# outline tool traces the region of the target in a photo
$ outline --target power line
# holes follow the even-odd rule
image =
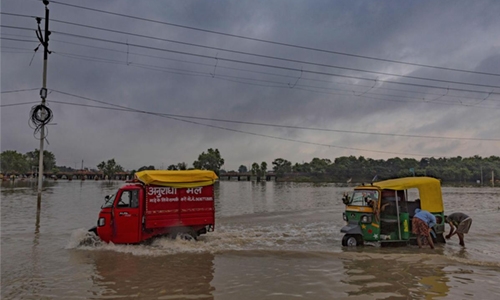
[[[111,104],[106,102],[59,91],[57,90],[51,90],[54,92],[103,104],[107,105],[112,107],[104,107],[100,106],[70,103],[62,101],[50,100],[50,102],[69,105],[113,110],[120,111],[134,112],[162,117],[175,120],[218,129],[257,136],[306,144],[351,150],[370,152],[401,155],[410,155],[424,157],[433,155],[423,154],[404,153],[387,151],[371,150],[351,147],[347,147],[327,144],[311,142],[268,135],[245,131],[192,121],[181,119],[183,118],[204,120],[211,121],[263,126],[303,130],[324,131],[357,134],[380,135],[387,136],[398,136],[414,138],[423,138],[460,140],[483,141],[500,141],[500,139],[486,139],[457,137],[448,137],[426,136],[368,132],[365,132],[314,128],[310,128],[297,126],[281,125],[262,123],[238,121],[187,116],[161,113],[157,113]],[[1,105],[0,107],[6,107],[10,106],[31,104],[36,102],[25,102],[27,103],[5,104]]]
[[[15,29],[24,30],[33,31],[36,29],[25,27],[16,26],[6,25],[0,24],[1,29],[2,28]]]
[[[1,104],[0,107],[9,107],[16,106],[27,105],[37,103],[39,103],[39,101],[32,101],[30,102],[15,103],[11,104]]]
[[[0,14],[5,15],[20,17],[31,18],[37,18],[37,16],[22,14],[12,13],[4,12],[0,12]],[[44,19],[41,17],[40,17],[40,18]]]
[[[157,116],[184,122],[203,126],[233,132],[274,139],[287,141],[318,146],[322,146],[330,148],[336,148],[349,150],[369,152],[389,154],[402,155],[408,155],[415,156],[424,157],[435,156],[430,154],[421,154],[407,153],[387,151],[349,147],[319,143],[287,138],[279,137],[263,134],[239,130],[208,124],[192,121],[182,119],[161,114],[144,111],[128,108],[123,108],[119,109],[106,107],[100,107],[96,106],[75,104],[52,100],[51,102],[63,104],[67,104],[71,105],[92,107],[126,111],[131,112],[135,112]]]
[[[446,90],[486,94],[491,95],[499,95],[500,92],[493,92],[465,89],[445,87],[430,85],[410,83],[385,80],[377,80],[372,78],[344,75],[315,71],[311,71],[302,69],[278,66],[274,65],[249,62],[240,60],[226,59],[221,57],[217,57],[218,60],[222,60],[230,62],[273,68],[292,71],[310,73],[319,75],[330,76],[352,79],[370,81],[375,81],[392,84],[404,85],[417,87],[432,88]],[[215,59],[211,56],[198,54],[155,47],[128,43],[99,38],[80,35],[55,31],[51,32],[79,38],[87,39],[116,44],[129,46],[172,53],[193,56],[210,59]],[[1,25],[1,27],[29,30],[33,29],[14,26]],[[500,86],[495,86],[466,83],[464,84],[473,85],[484,87],[500,88]],[[462,84],[459,82],[449,81],[449,83]],[[433,80],[432,78],[427,80]],[[439,79],[434,81],[440,81]],[[443,83],[448,81],[442,81]]]
[[[144,64],[126,62],[115,60],[85,56],[61,52],[53,52],[53,54],[76,59],[97,62],[103,62],[117,65],[130,66],[144,69],[164,72],[172,74],[182,75],[197,76],[222,80],[248,85],[259,86],[273,88],[291,89],[290,88],[287,83],[267,80],[241,77],[219,74],[214,78],[209,72],[198,72],[178,69],[168,68]],[[405,96],[375,93],[367,91],[362,93],[359,95],[352,94],[352,90],[339,89],[326,87],[309,86],[298,84],[293,89],[330,95],[352,96],[383,101],[409,103],[407,102],[420,103],[424,102],[424,103],[448,105],[466,106],[489,109],[497,109],[496,107],[486,106],[477,105],[486,99],[469,98],[479,102],[472,104],[457,103],[446,101],[440,101],[436,99],[424,100],[426,99]],[[416,100],[414,101],[409,101],[394,99],[388,99],[384,97],[396,97]],[[316,89],[327,90],[339,90],[345,93],[333,92],[325,92],[319,91]],[[365,96],[366,94],[370,94],[380,96],[385,96],[381,98]],[[250,83],[249,81],[268,83],[270,84],[264,84]],[[442,98],[444,95],[440,94],[438,98]]]
[[[15,47],[1,46],[2,51],[4,49],[19,50],[26,51],[28,52],[22,52],[25,53],[33,53],[34,50],[32,49],[27,48]],[[13,51],[11,52],[9,53],[17,53]]]
[[[166,22],[140,17],[123,14],[76,5],[72,4],[64,3],[57,1],[52,1],[52,3],[77,8],[97,12],[123,17],[133,19],[182,28],[198,31],[215,34],[231,37],[255,41],[272,44],[289,47],[320,52],[365,59],[402,64],[422,67],[438,69],[450,71],[463,72],[474,74],[497,76],[500,76],[500,74],[467,70],[422,64],[380,58],[360,55],[342,52],[303,46],[279,42],[268,40],[249,37],[210,30],[189,26],[182,25]]]
[[[487,94],[489,92],[485,91],[437,86],[430,85],[410,83],[385,80],[377,80],[370,78],[355,76],[345,75],[301,69],[296,68],[279,66],[275,65],[251,62],[219,57],[216,59],[234,63],[239,63],[249,65],[293,71],[309,73],[319,75],[339,77],[353,79],[371,81],[376,81],[393,84],[413,86],[418,87],[433,88],[445,90],[450,90],[475,93]],[[214,59],[213,56],[198,54],[184,51],[180,51],[156,47],[129,43],[87,36],[56,31],[51,31],[54,33],[80,38],[93,40],[110,43],[141,48],[172,53],[192,56],[210,59]],[[478,85],[479,86],[496,88],[500,88],[500,86]],[[500,92],[490,92],[490,94],[500,94]]]
[[[266,123],[252,122],[230,120],[224,119],[199,117],[183,115],[162,113],[151,112],[143,110],[139,110],[98,100],[69,93],[56,90],[51,90],[57,93],[103,104],[118,108],[121,110],[132,110],[138,112],[150,114],[160,115],[168,117],[202,120],[207,121],[223,122],[228,123],[260,126],[291,129],[330,132],[356,134],[375,135],[397,137],[419,138],[440,139],[457,140],[480,141],[491,141],[496,142],[500,141],[500,138],[493,138],[487,139],[481,138],[459,137],[433,136],[387,133],[367,132],[346,130],[330,129],[309,127],[286,125],[282,125]]]
[[[313,62],[279,57],[234,50],[191,43],[178,41],[176,40],[160,38],[141,34],[137,34],[118,30],[115,30],[99,27],[81,24],[53,19],[52,21],[70,25],[93,29],[98,30],[115,33],[161,41],[196,47],[227,52],[232,53],[257,57],[276,60],[310,65],[352,71],[381,75],[391,76],[404,78],[421,80],[438,82],[452,84],[457,84],[475,86],[493,88],[500,88],[500,86],[496,86],[472,83],[446,80],[421,77],[416,76],[404,75],[375,71],[366,70],[354,68],[345,67]]]
[[[14,38],[0,37],[0,39],[5,40],[15,41],[24,42],[29,42],[36,43],[39,41],[33,40],[17,39]]]
[[[364,96],[364,94],[369,94],[410,99],[415,99],[420,102],[422,101],[432,103],[440,103],[452,105],[471,106],[479,107],[477,103],[468,105],[461,102],[458,104],[447,102],[438,102],[433,99],[418,99],[410,97],[367,92],[363,92],[362,95],[354,95],[358,97],[362,96],[365,98],[369,98],[378,100],[402,102],[408,102],[406,101],[390,100],[390,99],[370,97]],[[86,58],[87,60],[101,62],[108,62],[125,65],[123,62],[106,59],[89,57],[67,53],[58,53],[61,55],[76,58]],[[226,67],[218,67],[222,68],[270,75],[286,77],[292,77],[292,76],[263,72]],[[299,85],[295,89],[313,92],[318,92],[303,87],[318,89],[333,89],[331,88],[313,87],[309,86]],[[218,75],[219,79],[226,76],[225,80],[245,84],[251,84],[247,82],[239,80],[231,80],[231,78],[236,78],[238,77],[223,75]],[[155,70],[165,71],[157,66],[153,67],[141,64],[133,64],[137,67]],[[262,85],[257,86],[273,87],[284,88],[286,83],[278,82],[273,82],[280,86]],[[482,102],[487,98],[480,100],[476,98],[459,96],[454,98],[474,99]],[[192,71],[183,71],[183,73],[175,72],[169,72],[175,74],[186,75],[186,73],[196,73]],[[203,64],[186,61],[170,59],[171,60],[202,65],[210,65],[208,64]],[[98,47],[93,47],[106,50],[127,53],[124,51],[116,50]],[[405,90],[399,90],[400,92],[415,93],[422,93],[418,92]],[[303,80],[322,81],[319,80],[304,78]],[[379,87],[380,89],[393,90],[398,90],[388,88]],[[206,74],[203,76],[208,77],[208,73],[203,73],[197,72],[197,74]],[[161,57],[146,55],[142,55],[149,57],[161,58]],[[245,80],[256,80],[258,79],[239,78]],[[438,99],[446,95],[438,94]],[[66,42],[70,44],[82,45],[82,44]],[[346,96],[353,96],[350,94],[342,94]],[[271,81],[259,80],[268,83]],[[354,84],[343,83],[339,84],[345,84],[352,85]],[[142,54],[133,53],[137,56]],[[130,65],[131,63],[126,63],[126,65]],[[434,94],[432,93],[423,93],[426,94]],[[92,47],[87,45],[82,46]],[[161,59],[167,59],[166,57]],[[257,85],[256,83],[251,85]],[[484,108],[490,108],[489,106]]]
[[[21,89],[15,90],[1,91],[1,94],[12,93],[22,92],[27,91],[39,90],[39,88],[32,88],[28,89]]]
[[[129,52],[121,50],[107,48],[94,46],[78,43],[54,39],[50,39],[54,42],[59,42],[67,44],[97,49],[138,56],[165,60],[190,64],[213,67],[213,64],[202,63],[185,60],[169,58],[165,57],[150,55],[134,52]],[[217,66],[217,68],[239,71],[258,74],[290,78],[296,78],[296,76],[267,72],[246,69],[223,66]],[[368,85],[356,84],[344,82],[339,82],[302,77],[300,81],[310,81],[353,86],[369,87]],[[402,92],[415,94],[432,95],[442,97],[447,95],[428,92],[422,92],[382,87],[378,87],[376,89]],[[76,54],[72,54],[61,52],[57,52],[57,54],[73,58],[78,58],[87,59],[90,61],[105,61],[105,59],[99,58],[95,58]],[[461,96],[453,95],[453,98],[480,100],[474,97]],[[374,93],[367,93],[369,94],[373,94],[385,96],[395,96],[393,95]],[[418,100],[431,101],[424,98],[418,98]],[[129,65],[135,63],[126,63]],[[398,97],[405,97],[403,96],[396,96]],[[118,62],[117,60],[112,62]],[[417,99],[416,97],[411,99]]]
[[[118,106],[116,107],[122,107],[118,109],[86,105],[74,104],[58,101],[51,100],[50,102],[80,106],[119,110],[131,112],[134,112],[152,115],[170,119],[179,121],[203,126],[217,129],[246,134],[256,136],[299,143],[312,145],[319,146],[323,146],[331,148],[335,148],[351,150],[360,151],[380,153],[388,154],[403,155],[409,155],[423,157],[428,157],[434,155],[426,154],[421,154],[405,153],[386,151],[369,149],[364,149],[358,148],[341,146],[319,143],[305,141],[262,134],[234,129],[219,126],[192,121],[186,120],[179,118],[170,116],[163,114],[156,113]]]
[[[384,96],[406,98],[413,99],[413,98],[405,96],[389,95],[377,93],[372,93],[364,92],[361,94],[369,94],[380,95]],[[271,74],[275,76],[281,76],[292,77],[290,76],[282,75],[265,72],[261,72],[238,69],[238,70],[250,72],[262,73]],[[226,76],[226,80],[240,83],[249,84],[248,82],[244,82],[230,79],[235,77],[233,76]],[[278,87],[283,88],[284,83],[278,82],[274,83],[281,86],[258,85],[260,86],[273,87]],[[310,89],[302,88],[307,86],[302,85],[298,85],[297,89],[300,89],[306,91],[311,91]],[[424,100],[422,101],[436,103],[435,99],[428,100],[424,98],[425,99],[418,99],[419,101]],[[152,69],[146,65],[134,64],[138,67]],[[478,107],[477,103],[467,105],[460,102],[460,105],[470,106],[474,106]],[[332,88],[314,87],[309,86],[308,88],[321,89],[330,89]],[[101,62],[107,59],[102,59],[92,58],[92,60]],[[379,100],[395,101],[396,100],[380,99],[381,98],[370,97],[374,99]],[[77,55],[71,54],[66,54],[66,56],[73,57],[77,57]],[[493,93],[488,93],[487,97],[480,101],[481,102],[487,98]],[[257,80],[255,79],[243,78],[243,80]],[[237,69],[237,68],[220,67],[222,68],[233,69]],[[116,61],[113,63],[120,64],[124,64]],[[439,95],[438,99],[442,97],[446,95]],[[464,98],[476,99],[477,98],[463,97]],[[448,102],[439,102],[442,103],[453,104]],[[158,69],[157,67],[154,67],[154,71]],[[187,71],[180,71],[183,72],[194,73]],[[217,77],[224,77],[224,75],[220,75]],[[308,79],[304,78],[304,80],[314,80],[312,79]],[[412,91],[404,91],[408,92],[416,93]],[[407,102],[405,101],[396,101],[399,102]],[[120,52],[124,53],[124,51],[117,51]],[[110,50],[110,49],[103,48],[103,49]],[[382,88],[385,89],[392,90],[387,88]],[[361,95],[354,95],[357,96],[363,96]],[[180,74],[177,71],[176,74]],[[316,90],[311,92],[317,92]],[[265,82],[270,82],[268,81],[262,81]],[[369,97],[363,97],[366,98],[371,98]],[[99,46],[95,48],[100,48]],[[486,91],[482,93],[487,93]],[[344,96],[349,96],[348,94]]]
[[[115,52],[119,53],[128,54],[139,56],[185,63],[206,66],[213,66],[213,64],[209,64],[190,61],[170,58],[145,54],[134,52],[129,52],[120,50],[94,46],[78,43],[54,39],[51,40],[54,42],[59,42],[67,44]],[[218,66],[217,68],[260,74],[290,78],[296,78],[296,76],[251,70],[247,69],[238,68],[222,66]],[[415,91],[382,87],[378,87],[376,89],[403,92],[408,93],[428,95],[435,95],[441,97],[446,95],[427,92],[426,93]],[[367,85],[347,83],[348,82],[335,82],[324,80],[302,77],[301,80],[338,84],[355,86],[368,87]],[[80,58],[92,61],[104,61],[107,59],[97,58],[61,52],[56,54],[73,58]],[[453,94],[453,98],[480,100],[475,97],[459,96]],[[368,93],[371,94],[393,97],[397,95],[393,95],[374,93]],[[418,98],[418,100],[431,101],[424,98]],[[396,97],[410,98],[411,97],[400,96]],[[30,50],[28,49],[24,49],[18,48],[21,50]],[[118,61],[113,61],[114,62],[118,63]],[[113,60],[109,60],[110,63]]]

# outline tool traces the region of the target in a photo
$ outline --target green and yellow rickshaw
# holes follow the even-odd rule
[[[434,178],[426,177],[409,177],[382,181],[355,187],[352,193],[343,195],[343,203],[347,206],[342,218],[348,223],[341,230],[344,235],[342,241],[342,246],[357,246],[362,245],[366,242],[380,242],[382,246],[407,244],[416,242],[416,238],[412,233],[412,220],[416,208],[426,210],[436,216],[436,223],[431,233],[435,242],[445,243],[444,234],[445,229],[444,216],[444,209],[440,181]]]

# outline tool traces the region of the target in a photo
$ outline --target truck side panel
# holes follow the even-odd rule
[[[203,187],[181,189],[180,194],[181,199],[180,206],[180,212],[182,224],[185,226],[208,225],[214,225],[214,190],[213,186],[205,186]]]
[[[170,187],[148,186],[146,188],[146,198],[145,221],[145,228],[149,229],[156,228],[160,228],[180,226],[179,220],[180,210],[179,204],[180,200],[178,193],[179,189]]]
[[[173,227],[182,226],[184,227],[201,225],[202,226],[214,224],[214,193],[213,186],[209,186],[190,188],[177,188],[158,186],[146,186],[146,193],[145,228],[148,229]]]

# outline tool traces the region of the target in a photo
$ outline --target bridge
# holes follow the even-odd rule
[[[108,178],[100,171],[78,170],[73,172],[59,172],[55,173],[51,172],[44,172],[44,177],[48,179],[61,180],[104,180],[108,179],[115,180],[125,180],[132,179],[131,173],[127,172],[119,172],[114,175],[113,178]],[[237,172],[227,172],[219,175],[219,180],[225,180],[250,181],[254,180],[259,182],[262,181],[276,181],[277,175],[273,172],[269,172],[262,176],[253,175],[251,172],[245,172],[241,173]],[[28,173],[14,173],[4,176],[3,180],[7,180],[21,178],[35,178],[39,175],[35,172],[30,172]]]
[[[253,179],[257,181],[262,181],[263,178],[266,181],[276,181],[277,175],[273,172],[267,172],[264,176],[260,176],[254,175],[250,172],[228,172],[220,174],[219,175],[219,179],[222,180],[227,180],[232,181],[230,180],[245,181],[250,181]]]
[[[43,172],[43,174],[46,179],[63,180],[103,180],[107,179],[116,180],[125,180],[133,178],[130,172],[119,172],[114,175],[113,178],[107,178],[102,172],[96,171],[82,170],[78,170],[73,172],[59,172],[55,173],[51,172]],[[3,180],[8,180],[22,178],[35,178],[39,175],[35,172],[21,173],[17,173],[7,174],[3,177]]]

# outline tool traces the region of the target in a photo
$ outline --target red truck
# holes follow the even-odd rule
[[[158,236],[170,236],[174,237],[178,235],[195,239],[200,235],[214,230],[215,222],[214,195],[214,182],[218,177],[213,171],[201,170],[174,171],[154,170],[147,170],[135,173],[136,179],[120,188],[114,195],[106,196],[105,203],[101,208],[98,219],[97,226],[89,230],[95,233],[103,242],[112,242],[116,244],[128,244],[139,243]]]

